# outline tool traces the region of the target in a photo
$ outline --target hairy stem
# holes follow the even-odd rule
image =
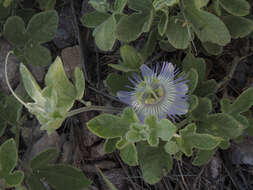
[[[122,111],[122,108],[109,107],[99,106],[87,106],[89,107],[84,107],[77,109],[76,109],[72,111],[68,112],[67,117],[70,117],[78,114],[83,112],[92,111],[100,111],[113,112],[118,113]]]

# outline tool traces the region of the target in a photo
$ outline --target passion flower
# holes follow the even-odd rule
[[[188,89],[187,82],[184,76],[178,76],[179,72],[174,67],[171,63],[164,62],[159,74],[158,73],[158,64],[154,70],[151,70],[148,66],[144,65],[140,66],[142,77],[138,76],[137,74],[133,74],[133,77],[129,79],[134,86],[128,86],[132,91],[118,91],[117,95],[121,101],[133,107],[136,112],[140,117],[141,120],[144,120],[145,116],[154,115],[161,119],[167,117],[168,115],[170,119],[174,120],[178,118],[178,116],[186,114],[188,110],[187,95]]]

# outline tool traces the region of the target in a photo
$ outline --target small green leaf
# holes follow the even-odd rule
[[[191,94],[193,93],[196,88],[198,84],[198,71],[197,73],[196,69],[192,68],[193,69],[190,69],[186,75],[187,80],[189,80],[189,82],[187,84],[189,88],[188,93]]]
[[[104,151],[107,153],[111,153],[115,151],[116,150],[116,146],[117,142],[121,139],[119,138],[113,138],[111,139],[106,139],[105,143],[104,144]]]
[[[103,0],[89,0],[88,2],[95,10],[99,12],[106,13],[109,7],[109,5],[107,1]]]
[[[42,152],[31,160],[30,165],[33,170],[37,170],[46,166],[49,165],[50,161],[55,160],[57,158],[58,154],[56,150],[56,149],[51,148],[53,149],[48,149]]]
[[[48,87],[51,87],[55,89],[57,93],[58,97],[57,106],[58,108],[67,111],[73,106],[74,101],[77,96],[76,95],[76,90],[74,86],[68,79],[65,73],[61,59],[58,56],[50,67],[45,77],[45,82]]]
[[[221,6],[228,12],[233,15],[238,16],[245,16],[249,14],[250,12],[250,5],[247,1],[243,0],[219,0]]]
[[[110,90],[110,91],[113,95],[117,95],[117,92],[122,90],[125,91],[129,90],[130,89],[125,86],[131,85],[130,81],[128,80],[128,76],[124,75],[120,75],[115,73],[110,73],[107,77],[105,83],[106,81],[106,85]]]
[[[100,49],[104,51],[108,51],[112,50],[114,44],[116,40],[115,32],[116,26],[116,20],[114,16],[115,15],[111,15],[110,17],[101,24],[95,28],[94,32],[93,30],[93,35],[95,39],[96,44]]]
[[[210,161],[214,154],[216,149],[212,149],[214,150],[198,150],[197,154],[192,163],[192,164],[196,166],[200,166],[206,164]]]
[[[24,174],[22,171],[18,171],[12,172],[12,171],[16,166],[18,158],[18,155],[15,141],[13,140],[15,139],[9,139],[2,144],[0,148],[0,178],[4,178],[8,186],[13,187],[18,185],[22,182],[24,178]]]
[[[199,102],[198,97],[194,95],[190,95],[189,98],[189,103],[190,107],[189,105],[189,111],[187,112],[191,112],[196,109],[199,104]]]
[[[28,177],[27,182],[31,190],[47,190],[46,187],[45,188],[42,182],[41,183],[39,176],[36,175],[36,174],[32,174]]]
[[[128,0],[128,7],[131,9],[138,11],[145,12],[149,12],[152,8],[153,7],[152,4],[152,0]]]
[[[194,5],[194,0],[184,0],[184,2],[186,6],[184,11],[187,19],[191,24],[193,26],[193,30],[194,30],[201,42],[211,42],[215,44],[217,44],[221,46],[224,46],[230,42],[231,38],[228,30],[224,23],[216,16],[206,11],[200,10],[202,9],[197,9]]]
[[[22,46],[24,45],[26,40],[25,29],[25,24],[22,18],[21,18],[17,16],[11,16],[13,17],[9,17],[5,23],[4,27],[4,31],[3,32],[5,37],[8,41],[14,45],[18,46]]]
[[[27,28],[26,33],[30,39],[36,42],[42,43],[47,42],[53,39],[54,35],[55,36],[58,25],[58,15],[56,11],[54,10],[50,10],[52,11],[46,11],[38,13],[32,17],[28,24]]]
[[[83,98],[85,87],[85,82],[84,75],[82,71],[79,67],[76,67],[74,71],[74,83],[76,90],[76,99],[81,100]]]
[[[149,137],[149,132],[150,134],[149,127],[149,126],[144,124],[136,123],[132,123],[130,126],[130,130],[126,133],[126,137],[127,141],[131,142],[132,143],[138,142],[140,141],[144,141],[148,139]]]
[[[170,17],[167,28],[166,35],[170,44],[177,49],[185,49],[189,46],[191,39],[191,37],[187,28],[189,26],[185,25],[187,26],[182,25],[184,24],[180,21],[179,17]]]
[[[127,108],[128,109],[125,109],[122,117],[114,116],[116,115],[106,114],[102,114],[90,120],[87,124],[89,130],[98,136],[104,138],[111,138],[120,137],[124,136],[129,129],[130,125],[132,122],[136,122],[134,118],[128,118],[128,116],[130,116],[128,112],[133,112],[133,113],[135,116],[132,117],[137,117],[136,114],[134,112]]]
[[[138,165],[138,161],[137,152],[135,145],[131,143],[131,144],[128,145],[120,150],[120,156],[123,161],[130,166],[134,166]]]
[[[236,39],[237,38],[242,38],[250,34],[253,30],[253,21],[249,19],[242,17],[234,16],[231,15],[223,17],[223,21],[226,25],[230,33],[232,38]],[[238,27],[239,26],[241,27]]]
[[[153,11],[153,10],[148,13],[134,13],[128,16],[126,16],[122,17],[117,25],[116,30],[116,36],[118,40],[125,42],[130,42],[136,40],[142,33],[143,32],[148,32],[152,23],[154,14]]]
[[[156,44],[157,38],[157,32],[154,28],[154,30],[151,30],[148,37],[147,41],[144,46],[140,51],[141,54],[144,61],[150,56],[152,55],[155,49],[157,42]]]
[[[40,9],[45,10],[50,10],[54,9],[55,3],[56,5],[56,0],[37,0],[39,1]]]
[[[200,121],[205,120],[207,116],[212,110],[212,103],[210,99],[206,98],[200,98],[198,99],[199,101],[198,105],[192,112],[192,117],[196,120]]]
[[[179,148],[177,144],[173,141],[170,141],[166,143],[164,147],[165,151],[171,155],[173,155],[179,152]]]
[[[137,147],[139,162],[142,172],[143,177],[146,182],[150,184],[154,184],[160,181],[162,177],[167,175],[167,174],[172,168],[173,162],[172,158],[169,154],[165,152],[163,143],[160,143],[158,147],[150,147],[150,145],[145,142],[141,142],[137,144]]]
[[[24,56],[27,64],[33,65],[36,66],[48,66],[51,62],[51,55],[50,51],[46,48],[38,44],[26,44],[24,51]]]
[[[35,103],[43,104],[45,102],[45,98],[42,95],[42,91],[35,79],[30,72],[23,63],[22,65],[21,63],[20,67],[20,71],[23,81],[24,86],[26,91],[31,98],[35,101]]]
[[[215,44],[208,42],[204,42],[206,43],[202,43],[202,44],[204,48],[207,52],[208,53],[212,55],[220,55],[222,53],[223,49],[223,47],[216,44]]]
[[[243,130],[243,126],[238,122],[231,116],[227,114],[223,113],[216,113],[218,114],[213,114],[209,115],[205,121],[201,122],[199,127],[198,130],[202,133],[207,133],[218,137],[222,137],[225,140],[232,138],[234,139],[235,138],[241,135]]]
[[[177,142],[180,148],[185,154],[185,155],[190,156],[192,155],[192,150],[193,148],[197,148],[201,150],[211,150],[218,146],[221,140],[221,138],[213,136],[209,134],[202,134],[196,133],[196,125],[194,124],[189,124],[183,129],[179,131],[181,137],[177,137]]]
[[[165,33],[167,29],[169,19],[168,15],[168,11],[162,12],[162,15],[160,16],[160,20],[158,26],[158,31],[161,36],[163,36]]]
[[[87,13],[82,16],[82,24],[87,27],[92,28],[94,28],[98,26],[104,22],[109,18],[110,14],[106,13],[99,12],[97,11],[92,11],[94,12]]]
[[[153,6],[155,9],[157,11],[162,9],[168,7],[175,5],[177,2],[178,4],[178,0],[154,0],[153,2]]]
[[[87,188],[91,183],[91,181],[86,178],[81,170],[72,167],[67,165],[62,165],[58,164],[60,165],[50,165],[39,169],[38,176],[40,176],[40,178],[44,178],[47,182],[48,183],[57,190],[80,190],[84,188]]]
[[[114,5],[114,11],[117,13],[122,13],[127,3],[127,0],[115,0]]]
[[[242,113],[247,111],[253,104],[253,88],[249,88],[243,92],[230,107],[229,112],[227,112],[233,115],[237,113]]]
[[[140,66],[144,63],[143,59],[140,53],[137,52],[136,49],[131,46],[127,45],[125,45],[120,48],[120,54],[123,61],[124,66],[128,67],[129,68],[134,70],[138,70]]]
[[[190,71],[191,68],[197,69],[196,70],[198,73],[198,79],[199,83],[203,82],[205,75],[206,69],[206,65],[204,59],[200,58],[198,58],[194,57],[191,53],[188,53],[186,57],[184,59],[182,64],[183,66],[183,70],[186,72]]]
[[[215,94],[216,90],[217,83],[215,83],[217,82],[213,79],[209,80],[203,82],[202,80],[202,82],[197,88],[194,93],[199,96],[202,97],[210,97],[210,96]]]

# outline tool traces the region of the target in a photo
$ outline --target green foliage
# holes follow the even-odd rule
[[[0,179],[4,179],[4,183],[9,187],[13,187],[17,186],[23,181],[24,177],[24,173],[21,171],[13,171],[17,164],[18,159],[18,155],[15,141],[13,139],[9,139],[2,144],[0,148]]]
[[[193,161],[192,164],[196,166],[200,166],[209,162],[214,154],[215,153],[215,149],[211,150],[200,150],[198,151],[196,156]]]
[[[42,126],[40,129],[47,130],[48,134],[59,128],[66,117],[68,112],[73,105],[75,100],[81,100],[85,86],[84,78],[82,72],[79,68],[76,68],[74,72],[75,82],[75,86],[70,82],[67,77],[64,70],[63,65],[59,57],[57,57],[54,63],[50,67],[46,75],[45,80],[46,87],[42,90],[39,86],[34,78],[29,71],[25,66],[26,65],[21,64],[20,68],[20,72],[22,77],[25,89],[28,94],[34,101],[34,103],[28,103],[25,105],[31,113],[35,114]]]
[[[154,184],[160,181],[163,176],[167,175],[167,174],[172,168],[173,162],[172,158],[170,154],[166,153],[163,147],[163,144],[159,144],[159,147],[151,147],[147,144],[148,143],[142,142],[137,145],[138,155],[140,165],[142,172],[143,177],[145,181],[151,184]]]
[[[57,12],[52,10],[53,11],[47,11],[39,13],[33,16],[26,27],[24,22],[22,18],[17,16],[12,16],[8,18],[4,26],[4,35],[9,42],[15,47],[14,52],[21,62],[28,64],[40,66],[46,66],[50,64],[51,60],[51,56],[49,50],[39,44],[52,40],[56,33],[57,28],[58,24],[58,17]]]
[[[128,45],[125,45],[120,48],[120,53],[122,60],[123,61],[119,61],[119,64],[110,64],[108,65],[112,67],[117,70],[125,72],[138,71],[140,66],[144,63],[143,59],[140,53],[139,53],[132,47]]]
[[[44,151],[34,158],[32,160],[30,163],[31,171],[32,172],[29,177],[27,181],[29,185],[32,190],[38,189],[41,190],[45,190],[45,188],[42,182],[41,183],[41,179],[43,179],[53,187],[57,190],[67,190],[71,189],[76,190],[80,190],[84,188],[87,188],[91,183],[84,175],[81,170],[72,167],[68,165],[59,164],[55,164],[55,165],[49,163],[57,157],[57,154],[55,149],[49,149],[45,151]]]
[[[250,11],[250,7],[249,3],[245,0],[219,0],[220,5],[228,12],[233,15],[238,16],[244,16],[248,15]]]

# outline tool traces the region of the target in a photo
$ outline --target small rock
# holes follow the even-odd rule
[[[115,185],[117,189],[122,190],[129,190],[129,188],[127,182],[126,177],[123,170],[121,169],[114,169],[107,171],[103,172],[103,173],[108,180]],[[108,188],[104,181],[103,181],[102,185],[103,184],[101,189],[104,190],[108,190]]]
[[[96,159],[102,159],[105,155],[106,154],[104,150],[104,143],[99,143],[101,144],[96,145],[91,148],[91,158]]]
[[[88,147],[92,146],[92,145],[100,140],[100,138],[92,133],[86,126],[83,127],[84,135],[83,142],[86,147]]]
[[[71,8],[68,4],[68,6],[64,6],[60,12],[59,17],[59,23],[55,38],[52,40],[59,49],[65,48],[65,47],[74,45],[75,41],[75,32],[73,26],[73,21]]]
[[[46,68],[45,67],[41,67],[37,66],[28,65],[30,71],[33,75],[35,77],[36,81],[42,83],[44,81],[44,77],[46,72]]]
[[[44,151],[50,148],[56,148],[57,152],[60,152],[61,148],[61,143],[60,145],[61,139],[57,132],[55,131],[50,135],[49,135],[46,133],[33,145],[30,152],[28,153],[26,153],[26,159],[30,160],[34,157],[36,156],[43,151]]]
[[[245,164],[252,165],[253,167],[253,137],[244,137],[244,140],[243,138],[242,142],[235,144],[237,145],[232,145],[230,149],[229,150],[231,154],[232,162],[234,164]]]
[[[103,160],[101,161],[100,161],[95,164],[97,168],[99,168],[103,170],[109,170],[117,167],[117,164],[115,162],[108,160]]]
[[[10,44],[5,40],[0,38],[0,84],[5,92],[9,92],[9,89],[6,82],[5,77],[5,59],[8,52],[12,49]],[[8,79],[12,87],[16,86],[19,82],[19,62],[13,54],[12,53],[9,57],[8,62]]]
[[[62,50],[61,54],[62,62],[63,60],[64,69],[69,79],[70,78],[74,75],[72,74],[74,70],[77,66],[81,67],[81,57],[80,50],[79,46],[72,46],[74,47],[69,47]]]

